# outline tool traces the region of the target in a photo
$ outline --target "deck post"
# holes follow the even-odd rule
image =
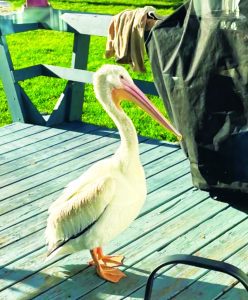
[[[74,41],[72,57],[72,63],[71,67],[77,69],[85,70],[87,69],[89,50],[90,39],[90,35],[87,35],[75,33],[74,37]],[[72,84],[71,97],[69,116],[69,121],[81,121],[82,117],[83,101],[84,97],[85,83],[81,83],[75,82]]]
[[[7,44],[5,36],[2,35],[0,30],[0,66],[1,64],[0,73],[0,78],[3,82],[3,86],[7,99],[8,104],[11,114],[13,122],[18,122],[31,123],[40,125],[44,125],[45,121],[19,84],[15,81],[14,76],[14,69],[13,65]]]
[[[68,81],[65,88],[58,101],[55,108],[47,121],[47,126],[53,126],[63,122],[82,121],[82,111],[84,95],[85,83],[79,82]],[[89,49],[90,37],[91,36],[77,33],[74,33],[74,40],[72,58],[71,68],[83,70],[87,69],[88,57]]]
[[[11,74],[13,70],[13,66],[12,62],[7,45],[5,37],[1,35],[1,31],[0,34],[0,66],[1,64],[0,73],[0,77],[3,83],[4,90],[6,95],[9,108],[11,113],[13,123],[14,122],[25,122],[24,111],[24,109],[21,96],[20,86],[16,83],[14,82]]]

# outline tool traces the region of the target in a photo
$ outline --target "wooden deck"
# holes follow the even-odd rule
[[[58,129],[19,123],[0,128],[0,293],[0,299],[93,299],[143,299],[146,281],[149,274],[167,255],[185,253],[226,261],[248,272],[248,219],[246,213],[231,207],[227,204],[210,199],[207,193],[198,191],[192,188],[188,162],[183,153],[177,146],[145,138],[140,138],[140,152],[147,176],[148,196],[144,207],[138,219],[121,235],[105,248],[106,252],[124,254],[126,258],[123,268],[128,277],[116,285],[108,283],[97,277],[93,268],[86,265],[90,257],[88,251],[83,251],[49,263],[44,262],[46,251],[44,236],[48,207],[56,198],[66,184],[86,170],[92,163],[110,155],[115,151],[119,142],[118,135],[115,131],[78,123],[65,124]],[[178,265],[167,267],[155,282],[153,299],[204,299],[248,299],[244,288],[231,277],[197,268]]]

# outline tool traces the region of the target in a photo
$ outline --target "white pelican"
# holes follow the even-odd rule
[[[110,256],[104,255],[101,247],[127,228],[130,223],[137,217],[146,197],[146,183],[144,171],[140,161],[139,154],[137,134],[132,122],[122,109],[120,105],[121,100],[128,99],[134,102],[146,111],[162,125],[172,131],[181,139],[180,134],[149,101],[146,97],[134,84],[128,73],[123,67],[112,65],[104,65],[95,73],[93,83],[96,96],[119,130],[121,141],[119,148],[113,156],[96,163],[77,179],[71,182],[65,189],[60,197],[51,205],[47,222],[46,237],[48,244],[48,254],[47,259],[60,255],[69,254],[84,249],[89,249],[92,257],[91,265],[95,265],[99,276],[111,282],[117,282],[126,275],[115,267],[122,264],[123,256]]]

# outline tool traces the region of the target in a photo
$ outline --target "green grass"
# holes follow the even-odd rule
[[[41,63],[50,64],[69,67],[71,63],[71,58],[73,38],[72,34],[60,32],[42,31],[23,33],[8,36],[7,39],[14,66],[17,69]],[[43,77],[40,77],[22,82],[21,85],[39,110],[43,113],[51,113],[58,98],[65,86],[65,81],[58,79],[54,79]],[[58,0],[51,0],[50,2],[53,8],[62,9],[67,9],[79,11],[116,14],[125,9],[134,9],[138,7],[132,0],[113,0],[109,1],[97,0],[90,0],[86,1],[78,0],[70,0],[66,1]],[[171,133],[166,131],[148,116],[132,104],[125,102],[123,107],[127,113],[132,119],[139,134],[159,139],[174,141],[175,137]],[[95,98],[92,87],[87,84],[83,109],[83,121],[111,128],[115,127],[112,121],[103,110]],[[90,45],[90,54],[88,66],[89,70],[94,71],[102,65],[106,63],[115,63],[113,59],[108,59],[104,58],[106,38],[96,37],[92,37]],[[157,13],[164,15],[169,14],[182,3],[182,0],[152,1],[148,1],[140,0],[138,6],[152,5],[157,9]],[[0,127],[12,122],[8,110],[6,98],[0,83]],[[128,65],[125,66],[133,78],[152,80],[152,75],[148,59],[146,56],[146,63],[147,72],[144,74],[134,73]],[[157,97],[149,97],[162,112],[166,114],[162,101]],[[10,1],[15,9],[19,9],[25,0]]]

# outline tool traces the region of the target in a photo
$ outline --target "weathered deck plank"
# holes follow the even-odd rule
[[[20,222],[15,225],[11,226],[11,222],[16,222],[16,213],[18,217],[18,215],[15,211],[11,211],[11,212],[2,216],[3,224],[7,221],[7,225],[4,225],[6,230],[1,234],[2,238],[6,243],[0,243],[0,248],[7,245],[7,243],[11,243],[14,239],[17,231],[19,236],[28,234],[24,231],[26,230],[35,231],[33,227],[31,226],[32,222],[35,222],[35,226],[39,227],[43,225],[39,223],[40,215],[44,213],[46,216],[46,211],[48,207],[55,199],[54,195],[48,200],[46,197],[46,203],[40,200],[35,202],[30,203],[30,206],[26,206],[20,207],[18,211],[23,217],[27,219],[25,223]],[[148,179],[148,184],[151,181],[157,181],[158,178],[154,178]],[[42,228],[45,226],[46,221],[42,215],[41,220],[43,220],[44,225]],[[33,216],[35,216],[35,220],[30,219]],[[8,202],[5,200],[5,202],[8,207]],[[144,213],[146,207],[144,207],[143,212]],[[165,179],[163,183],[166,183],[166,179]],[[21,230],[24,225],[24,230]],[[20,230],[22,232],[20,235]],[[37,204],[37,210],[36,206]],[[154,208],[154,203],[153,206]]]
[[[4,207],[4,204],[6,204],[6,208],[12,209],[15,207],[10,207],[10,202],[8,197],[6,200],[7,202],[2,201],[1,203],[0,201],[0,211],[1,213],[5,213],[7,212]],[[157,155],[160,156],[160,152],[159,151],[157,152],[156,150],[158,147],[153,151],[153,155],[149,154],[146,159],[147,164],[151,159],[153,161],[155,158],[156,160]],[[84,165],[88,165],[89,162],[86,156],[86,159],[84,159],[84,155],[88,154],[88,152],[84,149],[82,152],[81,160],[84,161]],[[73,175],[72,178],[69,178],[68,182],[79,175],[81,170],[81,174],[83,172],[80,168],[78,173],[78,175]],[[44,160],[42,167],[44,167],[44,165],[49,165],[50,168],[50,165],[46,163],[49,158],[49,155],[46,156],[48,156],[47,160],[43,159],[41,160]],[[33,171],[32,175],[33,175],[38,171],[35,169],[36,168],[32,166],[31,171]],[[156,147],[156,146],[155,146],[151,144],[148,145],[149,149]],[[145,147],[141,147],[141,152],[146,150],[147,146]],[[144,155],[148,154],[145,152],[143,153],[141,153],[141,158],[143,161],[143,155]],[[173,164],[172,162],[168,161],[168,166],[172,166]],[[91,152],[91,156],[93,154],[95,160],[97,158],[94,153],[94,152]],[[61,166],[62,170],[64,167],[64,166],[62,163]],[[166,153],[167,150],[164,151],[164,155],[165,157]],[[16,171],[13,175],[19,172],[19,170]],[[18,203],[18,206],[21,202],[22,204],[21,199]],[[170,149],[168,146],[168,151],[172,151]],[[20,173],[21,176],[23,176],[23,173]],[[101,143],[97,145],[99,146],[102,144]],[[39,185],[38,181],[37,183],[36,181],[37,185]],[[59,188],[62,189],[60,188],[65,187],[63,186]],[[11,205],[12,204],[13,201],[11,201]],[[48,170],[46,169],[44,168],[44,170]],[[14,205],[16,202],[13,203]],[[118,145],[114,146],[117,147],[117,146]],[[15,176],[12,177],[15,178]],[[19,196],[20,195],[16,196],[19,197]],[[179,163],[179,158],[178,161]]]
[[[17,131],[22,130],[25,128],[31,127],[33,125],[29,124],[24,124],[26,125],[19,123],[11,123],[13,124],[9,124],[3,127],[0,127],[0,137],[2,137],[8,135]]]
[[[166,281],[162,284],[161,280],[156,282],[158,283],[154,288],[154,294],[155,300],[158,295],[169,297],[175,297],[181,299],[179,290],[184,290],[192,284],[197,280],[199,285],[198,286],[198,292],[200,296],[201,292],[204,296],[204,289],[208,288],[216,291],[213,291],[214,295],[209,298],[207,296],[207,292],[205,292],[207,299],[213,299],[218,294],[220,290],[225,288],[224,282],[218,287],[215,286],[222,282],[222,275],[218,274],[219,282],[213,282],[209,280],[204,288],[204,280],[202,280],[202,276],[208,272],[198,268],[177,266],[164,273],[163,272],[163,276],[169,277],[170,279],[166,278]],[[195,240],[194,242],[198,244],[197,254],[194,250],[193,254],[201,255],[208,258],[210,254],[212,258],[219,260],[225,260],[229,258],[230,253],[234,253],[241,248],[247,245],[245,229],[247,225],[247,218],[245,221],[223,234],[222,232],[221,241],[217,238],[213,241],[203,247],[199,248],[199,244]],[[243,252],[243,261],[247,256],[247,252]],[[245,234],[239,234],[241,230]],[[175,278],[178,278],[179,280],[175,282]],[[224,220],[226,217],[226,212],[224,215]],[[212,277],[212,273],[208,275]],[[198,299],[196,298],[192,297],[192,299]],[[183,299],[190,299],[188,298],[182,298]],[[204,297],[200,299],[205,299]],[[224,221],[222,218],[222,222]],[[166,253],[167,256],[167,250]]]
[[[10,145],[14,147],[13,148],[20,146],[19,142],[28,143],[29,143],[35,139],[35,135],[38,139],[38,135],[36,135],[36,134],[40,132],[47,131],[48,129],[47,127],[37,126],[28,126],[20,130],[16,131],[10,134],[2,136],[1,139],[1,144],[2,146],[9,143],[13,143]],[[21,140],[24,139],[24,141]]]
[[[122,268],[129,277],[117,285],[110,284],[97,277],[93,269],[87,266],[90,252],[84,251],[50,262],[44,262],[46,251],[44,236],[48,208],[68,183],[79,176],[93,163],[112,154],[118,146],[119,140],[115,131],[103,129],[95,126],[70,123],[60,129],[20,124],[15,124],[0,129],[0,184],[1,188],[0,199],[0,299],[88,299],[143,299],[144,289],[148,275],[168,255],[186,253],[222,260],[235,264],[247,272],[248,248],[247,234],[248,222],[247,214],[231,207],[226,203],[217,202],[209,198],[207,193],[195,190],[192,186],[189,171],[189,165],[182,152],[177,146],[140,137],[140,146],[141,160],[145,169],[148,187],[148,196],[140,215],[124,233],[106,246],[106,251],[110,253],[120,252],[126,256],[125,264]],[[155,281],[153,299],[168,299],[173,296],[177,299],[230,299],[234,296],[244,297],[246,291],[230,277],[200,269],[180,266],[168,266]]]
[[[93,132],[93,130],[97,128],[90,126],[85,128],[85,126],[82,128],[83,132],[78,129],[75,131],[69,131],[53,128],[43,132],[39,134],[39,141],[33,141],[25,145],[22,140],[20,143],[21,147],[13,147],[12,143],[6,144],[1,146],[1,150],[0,165],[5,164],[5,169],[7,169],[9,163],[11,166],[11,162],[19,160],[24,157],[29,160],[33,160],[36,157],[42,155],[43,152],[47,152],[47,150],[52,150],[54,146],[57,147],[57,151],[61,150],[60,149],[59,145],[67,141],[73,140],[74,138],[79,137],[89,132]],[[27,164],[26,160],[22,159],[23,162]],[[49,139],[49,144],[47,143],[47,139]]]
[[[247,293],[245,293],[243,289],[243,285],[241,284],[239,284],[234,287],[236,288],[232,288],[226,292],[221,295],[217,297],[216,296],[216,300],[232,300],[236,299],[243,300],[247,300]]]
[[[216,297],[216,295],[223,293],[227,286],[234,285],[237,281],[232,277],[225,274],[220,275],[216,272],[207,272],[207,274],[201,277],[200,280],[196,281],[191,285],[184,291],[177,296],[178,300],[187,300],[191,298],[196,299],[209,299]],[[241,248],[242,249],[227,259],[226,262],[233,264],[238,267],[242,269],[246,272],[248,272],[247,260],[248,246],[247,244],[245,247]],[[213,288],[203,288],[206,283],[211,285]],[[245,291],[243,285],[240,289],[240,293],[243,289],[243,293],[245,296]],[[229,252],[230,249],[225,250]]]

